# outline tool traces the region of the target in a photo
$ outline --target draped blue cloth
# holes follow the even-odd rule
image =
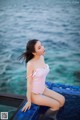
[[[67,85],[54,83],[48,82],[46,82],[46,86],[47,85],[49,89],[53,90],[61,94],[65,97],[65,103],[63,107],[61,108],[60,109],[57,115],[57,120],[80,120],[80,87],[76,86]],[[44,114],[49,107],[43,106],[39,106],[35,104],[32,104],[30,110],[25,111],[27,112],[22,112],[21,110],[24,105],[25,105],[27,101],[24,102],[24,103],[17,112],[14,117],[13,120],[38,120],[39,116],[39,115],[43,114],[44,116]]]

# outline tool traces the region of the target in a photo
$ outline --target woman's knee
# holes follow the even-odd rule
[[[50,107],[53,109],[58,110],[60,107],[60,103],[59,102],[55,100],[55,103],[54,100]]]
[[[62,95],[60,102],[60,107],[62,107],[64,105],[65,101],[65,97],[63,96]]]

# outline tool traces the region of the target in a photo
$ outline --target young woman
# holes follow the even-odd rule
[[[24,111],[25,112],[28,108],[29,110],[31,106],[31,102],[32,103],[39,105],[46,106],[50,107],[47,111],[44,116],[45,117],[40,119],[43,120],[56,120],[56,116],[59,109],[63,106],[65,102],[65,97],[60,94],[54,91],[49,89],[46,85],[45,83],[46,77],[50,70],[49,67],[49,65],[45,63],[44,58],[45,51],[44,47],[40,41],[36,39],[31,39],[33,40],[29,40],[26,47],[26,51],[21,55],[20,59],[23,58],[24,58],[27,64],[27,72],[26,76],[27,80],[27,100],[28,100],[24,107],[23,106],[22,111]]]

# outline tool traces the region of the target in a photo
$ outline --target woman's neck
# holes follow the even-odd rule
[[[41,56],[38,56],[38,55],[33,58],[33,59],[39,61]]]

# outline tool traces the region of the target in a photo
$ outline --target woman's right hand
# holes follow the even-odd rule
[[[29,110],[31,106],[31,102],[28,101],[22,109],[23,113],[24,112],[28,109]]]

